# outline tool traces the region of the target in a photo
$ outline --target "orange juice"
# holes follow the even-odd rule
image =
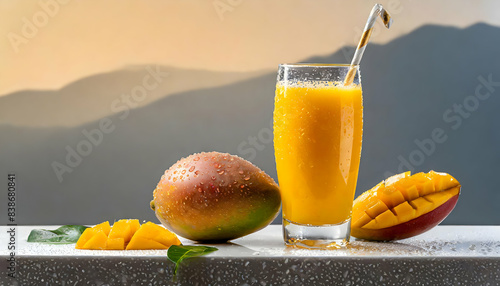
[[[350,219],[352,206],[357,180],[361,151],[363,124],[362,90],[360,85],[343,86],[332,82],[302,82],[285,86],[278,83],[276,90],[274,117],[274,141],[278,178],[282,196],[283,218],[294,223],[314,225],[340,224]]]

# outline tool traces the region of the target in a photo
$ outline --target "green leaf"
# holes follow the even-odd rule
[[[65,244],[76,243],[81,235],[87,227],[80,225],[66,225],[62,226],[55,230],[35,229],[31,231],[27,240],[29,242],[35,242],[53,244]]]
[[[219,249],[214,247],[193,245],[189,246],[181,245],[173,245],[169,247],[167,254],[168,259],[175,263],[174,275],[176,275],[178,267],[182,261],[187,258],[200,256],[209,254]]]

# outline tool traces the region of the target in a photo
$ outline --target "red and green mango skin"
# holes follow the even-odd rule
[[[154,200],[150,203],[157,217],[165,227],[181,236],[192,240],[218,242],[231,240],[251,233],[263,228],[272,222],[277,215],[281,204],[281,198],[278,186],[271,177],[249,162],[236,156],[215,152],[195,154],[180,160],[169,169],[165,173],[154,192]]]

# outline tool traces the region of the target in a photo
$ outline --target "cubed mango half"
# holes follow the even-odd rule
[[[438,224],[450,213],[457,201],[461,186],[458,181],[449,174],[431,171],[427,173],[419,173],[412,175],[408,172],[393,176],[375,186],[358,197],[353,204],[351,232],[352,236],[365,239],[386,240],[406,238],[423,232]]]

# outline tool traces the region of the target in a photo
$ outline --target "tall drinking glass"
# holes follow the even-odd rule
[[[356,72],[353,84],[344,87],[343,82],[351,65],[283,64],[279,66],[275,98],[274,121],[274,143],[278,177],[282,198],[284,240],[287,245],[309,248],[338,248],[346,245],[350,237],[350,223],[352,206],[357,180],[361,151],[363,124],[363,112],[361,83],[358,66],[354,66]]]

